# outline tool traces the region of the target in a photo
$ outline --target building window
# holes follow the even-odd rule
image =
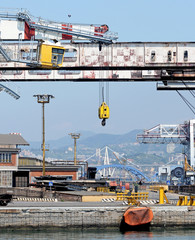
[[[22,73],[22,71],[20,70],[3,70],[0,72],[4,75],[21,75]]]
[[[188,51],[186,49],[184,52],[184,61],[188,61]]]
[[[0,153],[0,163],[11,163],[11,153]]]
[[[155,61],[155,51],[152,51],[151,54],[151,61]]]
[[[63,62],[76,62],[77,58],[77,50],[75,49],[65,49],[65,52]]]
[[[0,171],[0,186],[7,187],[12,187],[12,172],[10,171]]]
[[[171,60],[172,62],[172,52],[170,51],[168,51],[167,55],[169,63]]]
[[[31,75],[50,75],[51,74],[51,70],[30,70],[27,72]]]
[[[67,70],[58,70],[58,74],[61,75],[77,75],[81,73],[81,71],[77,71]]]

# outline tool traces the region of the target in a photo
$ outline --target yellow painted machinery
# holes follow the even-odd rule
[[[65,50],[65,48],[61,46],[48,44],[44,43],[41,43],[39,47],[39,63],[41,66],[42,67],[49,68],[53,68],[62,66]]]
[[[102,126],[105,126],[106,122],[106,119],[110,118],[109,117],[109,109],[108,105],[104,102],[102,102],[101,106],[99,108],[99,118],[102,119]]]

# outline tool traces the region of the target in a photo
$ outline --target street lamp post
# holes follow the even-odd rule
[[[43,94],[45,95],[33,95],[33,97],[37,97],[37,102],[42,104],[42,143],[43,159],[42,175],[45,176],[45,150],[46,152],[45,143],[45,112],[44,110],[45,104],[50,102],[50,98],[54,98],[54,96],[53,95],[49,95]]]
[[[76,140],[80,138],[80,133],[70,133],[69,136],[70,134],[73,140],[74,138],[74,165],[77,165],[76,156]]]

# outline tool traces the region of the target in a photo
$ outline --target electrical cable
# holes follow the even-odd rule
[[[184,96],[180,93],[179,92],[177,89],[176,91],[182,99],[190,109],[194,114],[195,116],[195,110],[194,112],[195,108]],[[194,109],[194,110],[193,111],[193,109]]]
[[[182,79],[182,83],[186,86],[187,90],[189,90],[189,91],[194,98],[195,98],[195,94],[194,90],[190,90],[190,89],[184,81]]]

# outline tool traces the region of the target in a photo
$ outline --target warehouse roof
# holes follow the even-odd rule
[[[29,145],[29,143],[25,140],[24,139],[20,134],[0,134],[0,145]]]

